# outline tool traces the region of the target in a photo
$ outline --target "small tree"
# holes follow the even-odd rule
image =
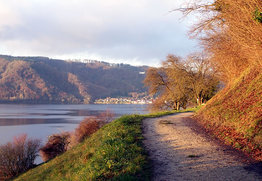
[[[218,81],[217,77],[216,76],[216,72],[213,67],[211,63],[208,59],[204,54],[196,53],[191,55],[187,58],[186,64],[187,70],[187,76],[188,82],[192,92],[192,97],[197,104],[200,105],[202,104],[204,100],[209,100],[215,93],[217,89]]]
[[[188,100],[188,91],[184,77],[185,70],[182,68],[184,68],[180,58],[173,55],[168,55],[167,60],[162,63],[162,67],[158,68],[152,68],[148,69],[145,80],[144,81],[145,85],[149,87],[149,93],[157,97],[157,98],[153,105],[153,109],[165,109],[169,108],[178,110],[186,105]]]
[[[4,179],[8,179],[26,171],[33,167],[34,167],[34,162],[37,156],[38,156],[38,152],[40,145],[40,140],[36,139],[27,139],[27,134],[22,135],[14,138],[14,141],[1,146],[0,147],[0,178]]]
[[[76,141],[78,142],[82,142],[85,138],[96,132],[101,126],[100,125],[100,120],[95,117],[91,117],[84,119],[75,130]]]

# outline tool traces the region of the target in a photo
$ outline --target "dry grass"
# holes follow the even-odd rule
[[[262,160],[262,89],[262,74],[261,70],[257,70],[256,67],[245,72],[242,76],[229,86],[223,90],[210,101],[203,109],[198,112],[198,117],[208,130],[210,130],[218,137],[222,140],[238,149],[239,149],[249,154],[258,160]]]
[[[197,14],[192,14],[197,16],[201,15],[200,21],[191,28],[190,36],[199,38],[199,39],[205,50],[209,54],[214,66],[220,73],[220,78],[224,81],[230,83],[236,79],[248,68],[252,66],[262,67],[262,23],[262,0],[216,0],[212,3],[201,0],[199,1],[194,1],[185,8],[180,9],[186,14],[197,12]]]

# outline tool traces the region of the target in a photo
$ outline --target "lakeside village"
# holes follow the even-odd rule
[[[108,97],[104,99],[99,99],[95,100],[94,104],[152,104],[153,100],[153,97],[151,96],[137,97],[133,97],[134,96],[130,97],[124,97],[114,98]]]

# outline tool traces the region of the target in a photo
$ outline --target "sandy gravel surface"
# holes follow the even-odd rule
[[[153,180],[159,181],[176,180],[190,180],[213,181],[217,180],[226,181],[251,181],[262,180],[262,171],[260,166],[258,166],[254,163],[252,164],[240,156],[238,152],[220,144],[215,140],[202,133],[197,131],[199,129],[194,124],[195,121],[191,119],[192,113],[181,113],[175,115],[167,116],[159,118],[147,119],[143,121],[145,141],[144,142],[154,166]]]

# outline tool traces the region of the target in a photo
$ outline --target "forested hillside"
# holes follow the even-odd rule
[[[146,91],[143,84],[144,75],[139,73],[145,71],[148,67],[138,67],[122,64],[111,64],[104,62],[93,61],[88,63],[72,62],[51,59],[44,57],[15,57],[0,55],[0,102],[5,103],[13,102],[14,103],[89,103],[98,98],[126,96],[131,92],[142,92]]]

